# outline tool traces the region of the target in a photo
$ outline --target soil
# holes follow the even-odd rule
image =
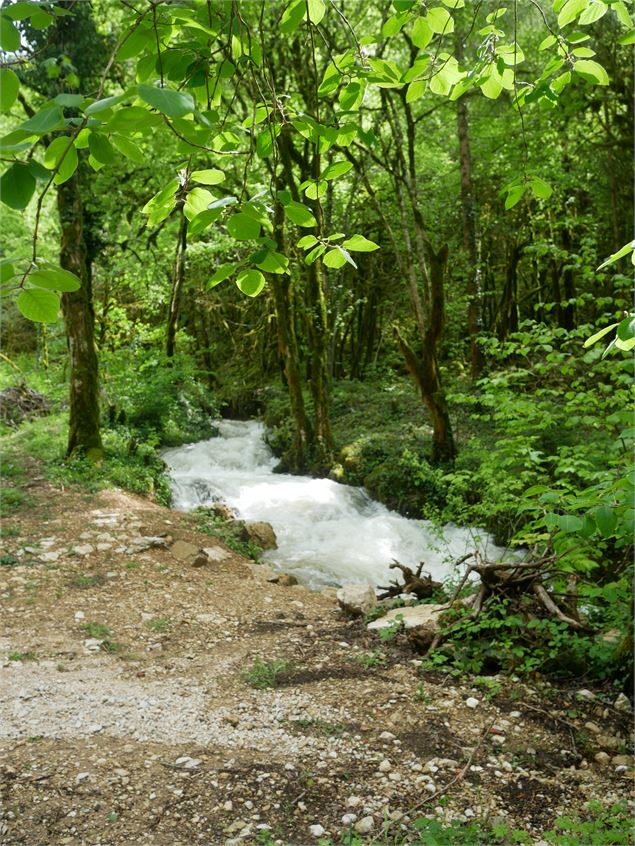
[[[246,561],[196,529],[192,518],[119,491],[58,490],[36,476],[29,485],[30,505],[3,521],[4,548],[0,560],[0,842],[6,846],[119,846],[124,843],[181,846],[266,842],[267,834],[282,844],[318,843],[319,827],[335,842],[367,816],[362,842],[378,836],[385,821],[395,833],[423,814],[443,820],[502,822],[529,833],[535,843],[560,814],[584,813],[585,803],[594,798],[608,806],[633,794],[631,717],[611,704],[616,697],[498,679],[501,690],[487,690],[466,679],[423,673],[416,658],[399,638],[384,645],[360,621],[344,619],[333,596],[267,582],[267,569]],[[277,663],[276,687],[259,689],[248,674],[257,659]],[[195,567],[173,554],[176,539],[208,550],[209,563]],[[479,700],[476,709],[465,705],[470,696]]]

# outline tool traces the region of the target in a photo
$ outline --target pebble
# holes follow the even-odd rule
[[[577,691],[577,697],[586,701],[592,701],[596,698],[594,693],[586,689],[582,689]]]
[[[584,724],[585,729],[595,734],[600,734],[602,730],[600,726],[595,723],[589,721]]]
[[[362,818],[362,819],[355,823],[354,827],[355,831],[361,834],[366,834],[370,832],[374,827],[375,822],[373,816],[367,816]]]
[[[202,760],[192,758],[189,756],[182,756],[177,758],[175,762],[176,767],[189,770],[197,768],[200,764]]]
[[[357,819],[357,815],[353,813],[348,813],[343,815],[341,821],[343,825],[348,826],[353,824]]]
[[[616,699],[614,703],[614,709],[624,712],[630,712],[632,709],[631,703],[628,697],[624,693],[620,693]]]
[[[385,773],[389,772],[392,768],[391,762],[386,759],[385,759],[380,762],[380,763],[378,767],[379,772],[384,773]]]
[[[479,700],[473,697],[468,697],[465,702],[465,704],[468,708],[475,709],[477,708],[479,704]]]
[[[353,808],[358,807],[362,802],[361,797],[356,796],[352,795],[354,796],[349,796],[346,800],[346,806]]]
[[[313,825],[309,826],[309,831],[312,836],[316,838],[320,837],[325,834],[325,830],[322,826],[318,824]]]
[[[603,767],[607,765],[610,760],[610,756],[606,752],[600,751],[594,757],[594,759],[599,766]]]

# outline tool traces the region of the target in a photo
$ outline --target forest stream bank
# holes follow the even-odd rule
[[[118,491],[60,491],[33,473],[28,486],[32,506],[6,520],[0,591],[3,609],[0,637],[0,737],[3,810],[0,825],[3,843],[13,846],[156,844],[304,843],[398,842],[419,818],[420,835],[437,830],[437,842],[508,843],[515,830],[530,843],[557,843],[549,833],[564,813],[587,831],[613,832],[605,842],[628,842],[628,815],[611,807],[632,793],[633,777],[629,715],[613,694],[513,681],[502,676],[460,678],[422,671],[416,658],[400,640],[380,642],[360,621],[345,620],[331,595],[267,582],[267,569],[251,563],[197,531],[192,517]],[[196,567],[180,556],[178,540],[207,550],[207,563]]]

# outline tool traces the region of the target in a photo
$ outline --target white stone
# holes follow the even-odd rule
[[[401,622],[405,630],[423,627],[435,630],[439,627],[439,616],[443,610],[447,610],[447,606],[438,604],[427,604],[416,606],[392,609],[380,618],[369,623],[367,628],[372,631],[388,628],[396,622]]]
[[[187,769],[194,769],[199,766],[201,762],[200,759],[194,759],[189,756],[182,756],[177,758],[175,762],[175,766],[180,768]]]
[[[386,759],[385,759],[380,762],[380,763],[378,767],[379,772],[384,773],[385,773],[389,772],[392,768],[391,762]]]
[[[357,815],[353,813],[348,813],[343,815],[341,821],[343,825],[348,826],[353,824],[357,819]]]
[[[95,551],[93,546],[90,544],[83,544],[85,545],[74,546],[74,552],[78,555],[84,557],[89,555]]]
[[[79,783],[90,777],[90,773],[88,772],[80,772],[76,777],[75,782]]]
[[[346,806],[353,808],[358,807],[362,802],[361,797],[356,796],[352,795],[354,796],[349,796],[346,800]]]
[[[85,614],[83,611],[79,610],[75,612],[74,617],[75,620],[78,621],[85,619]]]
[[[582,689],[577,691],[578,698],[588,701],[592,701],[596,698],[594,693],[586,689]]]
[[[309,831],[312,836],[316,838],[320,837],[325,834],[325,830],[322,826],[318,824],[313,825],[309,826]]]
[[[376,606],[377,601],[374,589],[369,584],[345,584],[336,592],[336,597],[339,605],[344,613],[353,616],[362,616],[366,614]]]
[[[363,818],[354,824],[354,830],[361,834],[366,834],[370,832],[374,827],[375,822],[373,816],[367,816]]]
[[[625,712],[629,712],[632,710],[632,706],[630,700],[624,693],[620,693],[614,703],[615,709]]]
[[[479,700],[473,697],[468,697],[465,702],[465,705],[469,708],[473,709],[477,708],[479,704]]]

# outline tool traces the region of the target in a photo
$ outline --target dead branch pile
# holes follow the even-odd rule
[[[419,599],[431,598],[434,590],[443,587],[440,582],[433,581],[430,575],[421,576],[424,565],[424,561],[420,563],[416,573],[406,566],[402,565],[394,559],[389,569],[400,569],[404,580],[404,584],[399,584],[396,578],[387,586],[378,586],[378,589],[385,592],[377,597],[381,600],[396,597],[402,594],[413,594]]]
[[[17,426],[25,420],[36,416],[47,415],[50,411],[50,402],[46,397],[28,387],[22,382],[17,385],[0,392],[0,419],[8,425]]]

